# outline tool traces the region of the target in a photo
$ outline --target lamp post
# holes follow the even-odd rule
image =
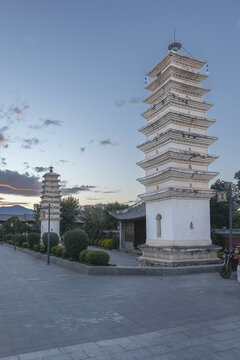
[[[50,203],[49,201],[48,208],[48,239],[47,254],[47,263],[49,266],[50,262]]]
[[[230,239],[230,249],[231,251],[233,247],[232,230],[232,184],[230,181],[229,184],[228,194],[229,206],[229,223]]]
[[[15,228],[14,233],[14,249],[16,252],[16,238],[17,224],[17,219],[15,216],[14,221],[14,223],[11,223],[11,224],[12,229],[14,225]]]

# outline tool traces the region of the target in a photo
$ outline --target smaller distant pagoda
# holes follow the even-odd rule
[[[40,219],[41,221],[41,237],[46,232],[48,232],[48,209],[50,203],[50,232],[54,232],[60,235],[60,202],[61,200],[59,178],[60,175],[53,172],[53,167],[51,166],[48,173],[43,176],[42,188],[43,190],[41,194],[41,206],[42,214]]]

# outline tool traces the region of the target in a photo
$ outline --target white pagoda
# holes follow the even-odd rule
[[[209,181],[215,177],[218,173],[208,171],[208,167],[218,156],[208,154],[208,148],[217,138],[207,135],[207,129],[216,121],[206,117],[206,112],[211,108],[212,104],[203,100],[202,97],[211,90],[199,84],[207,78],[207,74],[198,70],[207,62],[179,53],[182,44],[174,43],[169,46],[169,53],[146,75],[154,79],[145,88],[153,93],[143,101],[151,106],[141,115],[147,120],[147,124],[138,130],[146,136],[146,141],[137,147],[145,153],[145,158],[137,164],[145,171],[145,176],[137,180],[146,187],[146,192],[139,197],[146,202],[146,215],[147,235],[146,244],[141,246],[142,255],[139,259],[141,266],[160,266],[164,265],[175,266],[183,265],[215,263],[217,258],[216,254],[219,248],[212,245],[210,234],[210,211],[209,200],[216,193],[209,189]]]
[[[46,232],[48,232],[48,208],[50,203],[50,232],[56,232],[60,237],[60,205],[61,197],[60,193],[59,174],[53,173],[53,167],[51,166],[48,173],[43,176],[43,184],[42,186],[43,190],[41,196],[41,205],[42,215],[40,219],[41,221],[41,237]]]

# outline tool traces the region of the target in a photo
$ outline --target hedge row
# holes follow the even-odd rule
[[[109,255],[105,252],[101,250],[87,250],[88,244],[88,239],[87,234],[83,231],[79,229],[75,229],[69,231],[64,234],[64,246],[58,246],[58,235],[55,233],[50,233],[50,250],[52,255],[66,259],[78,261],[89,264],[94,265],[104,266],[108,265],[109,259]],[[40,244],[40,234],[32,233],[28,235],[26,242],[26,237],[21,238],[22,242],[21,241],[17,242],[17,246],[20,246],[24,248],[28,248],[37,252],[41,251],[41,253],[47,252],[48,240],[48,234],[46,233],[43,234],[43,244]],[[110,242],[113,240],[109,239],[105,239],[105,242],[108,248],[112,248]],[[6,242],[13,245],[14,241],[9,236]]]
[[[108,249],[115,249],[117,248],[117,244],[115,240],[113,239],[102,239],[100,240],[96,239],[91,242],[92,245],[102,247]]]

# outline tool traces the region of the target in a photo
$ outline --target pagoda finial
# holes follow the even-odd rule
[[[49,168],[50,173],[53,173],[53,167],[52,164]]]
[[[176,52],[181,49],[182,45],[182,44],[175,41],[175,27],[174,30],[174,37],[173,41],[174,39],[173,43],[171,43],[168,47],[169,52],[171,50],[176,51]]]

